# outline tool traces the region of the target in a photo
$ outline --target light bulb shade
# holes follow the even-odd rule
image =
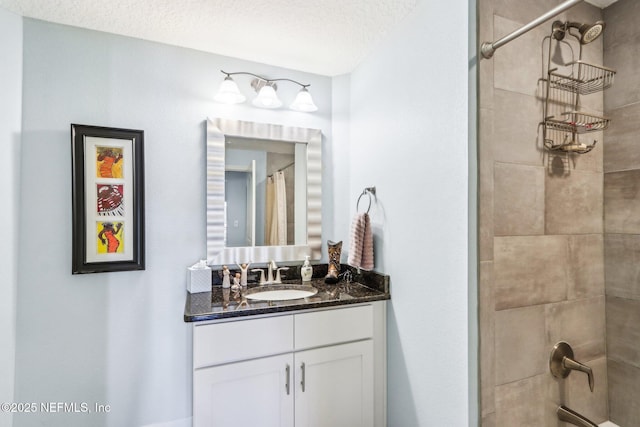
[[[261,88],[256,98],[254,98],[252,102],[254,106],[262,108],[271,108],[271,109],[280,107],[282,105],[282,101],[278,98],[276,92],[272,86],[267,84]]]
[[[223,81],[220,86],[218,91],[214,98],[215,101],[227,104],[236,104],[245,102],[246,98],[240,91],[237,85],[233,79],[228,75]]]
[[[304,86],[298,93],[293,103],[290,105],[290,109],[297,111],[304,112],[313,112],[318,110],[317,106],[314,103],[310,93]]]

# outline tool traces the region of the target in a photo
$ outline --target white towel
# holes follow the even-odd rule
[[[355,215],[352,223],[350,243],[350,250],[348,258],[348,264],[365,270],[370,270],[374,269],[373,238],[369,215],[366,213],[360,213]]]

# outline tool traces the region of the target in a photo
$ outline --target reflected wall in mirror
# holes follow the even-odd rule
[[[297,261],[308,255],[313,259],[321,259],[321,130],[225,119],[208,119],[207,124],[207,257],[210,265],[232,264],[238,262]]]

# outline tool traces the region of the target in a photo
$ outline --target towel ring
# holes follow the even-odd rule
[[[368,201],[369,203],[366,212],[368,214],[370,210],[372,202],[372,193],[375,198],[375,196],[376,192],[375,187],[366,187],[362,192],[358,198],[357,203],[356,211],[359,212],[359,204],[361,199],[365,194],[369,197]]]

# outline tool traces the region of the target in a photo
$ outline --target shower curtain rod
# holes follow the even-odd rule
[[[483,58],[490,59],[497,49],[513,40],[550,19],[570,8],[584,0],[568,0],[553,9],[515,31],[494,42],[484,42],[481,46],[481,54]]]

